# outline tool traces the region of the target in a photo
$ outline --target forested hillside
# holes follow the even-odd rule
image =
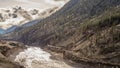
[[[77,62],[81,62],[81,60],[86,61],[91,61],[111,64],[114,65],[120,65],[120,59],[119,61],[120,55],[120,5],[120,0],[71,0],[70,2],[65,5],[62,9],[49,17],[41,21],[37,24],[31,27],[29,27],[24,29],[18,30],[10,34],[14,40],[20,41],[25,43],[26,44],[34,45],[35,44],[45,48],[52,51],[59,53],[63,53],[64,57],[67,59],[73,60],[73,61]]]

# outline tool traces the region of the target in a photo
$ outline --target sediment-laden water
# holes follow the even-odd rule
[[[41,48],[35,47],[28,47],[27,49],[21,52],[16,56],[15,61],[16,62],[17,62],[22,65],[26,68],[72,68],[72,67],[65,63],[66,62],[51,59],[50,56],[51,58],[51,54],[42,50]]]

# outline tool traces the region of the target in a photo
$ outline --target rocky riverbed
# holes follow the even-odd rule
[[[15,62],[17,62],[22,65],[26,68],[73,68],[71,66],[62,61],[60,61],[52,59],[51,58],[52,55],[51,54],[47,52],[42,50],[41,48],[37,47],[28,47],[28,48],[18,54],[15,59]]]

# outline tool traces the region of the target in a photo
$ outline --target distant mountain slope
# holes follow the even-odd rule
[[[120,60],[119,62],[120,54],[120,30],[120,0],[72,0],[67,4],[59,11],[47,18],[41,21],[37,24],[31,27],[28,27],[14,32],[10,34],[9,34],[12,38],[12,39],[23,42],[26,44],[34,45],[35,44],[39,45],[39,46],[47,48],[49,50],[59,53],[63,53],[64,57],[67,59],[74,60],[72,61],[79,62],[83,61],[90,62],[98,62],[104,64],[116,65],[120,66]],[[102,67],[97,67],[100,68]]]
[[[15,30],[16,28],[21,27],[25,24],[28,23],[26,24],[30,25],[32,24],[28,22],[34,20],[40,19],[38,21],[44,18],[45,18],[55,12],[60,8],[58,7],[50,8],[43,11],[44,10],[38,9],[26,9],[19,6],[17,6],[13,8],[12,7],[8,9],[9,8],[0,8],[0,34],[3,34],[11,32]]]
[[[60,9],[63,5],[64,7],[64,4],[68,2],[70,0],[61,0],[57,1],[53,0],[10,0],[12,1],[8,0],[0,0],[0,34],[3,34],[11,32],[16,28],[20,26],[20,27],[26,23],[27,23],[32,20],[41,19],[45,18],[49,16],[53,13]]]
[[[94,16],[98,14],[100,14],[108,9],[112,7],[118,6],[120,3],[120,1],[118,0],[91,0],[93,1],[89,0],[72,0],[67,4],[59,11],[47,18],[43,20],[39,23],[34,26],[26,28],[22,30],[17,32],[18,34],[18,36],[22,36],[21,39],[23,41],[26,43],[33,43],[32,39],[33,40],[36,42],[37,42],[37,40],[42,42],[44,40],[42,39],[40,40],[41,37],[43,37],[43,35],[51,34],[57,30],[58,29],[65,24],[70,24],[68,23],[75,24],[75,23],[78,24],[82,23],[83,20],[88,19],[93,17],[91,16]],[[96,8],[94,7],[100,7],[98,8],[94,9]],[[73,25],[71,25],[74,27],[77,27]],[[31,40],[30,42],[27,40]],[[38,35],[38,36],[36,35],[37,33]],[[105,7],[102,7],[103,6]],[[40,39],[37,39],[38,38]]]

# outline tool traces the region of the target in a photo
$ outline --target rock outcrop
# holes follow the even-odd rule
[[[15,63],[13,59],[15,59],[15,57],[17,54],[16,55],[14,54],[19,52],[18,51],[25,49],[23,48],[25,47],[20,44],[16,42],[10,41],[0,40],[0,68],[25,68],[17,63]]]

